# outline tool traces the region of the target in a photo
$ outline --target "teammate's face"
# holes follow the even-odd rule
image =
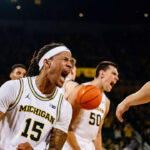
[[[71,76],[71,80],[73,80],[74,81],[76,77],[76,67],[74,65],[73,69],[72,67],[70,72]]]
[[[23,78],[25,76],[26,72],[26,70],[24,68],[18,67],[16,68],[15,68],[13,72],[10,73],[10,76],[11,80],[15,80],[21,78]]]
[[[71,66],[71,56],[70,52],[63,52],[55,56],[50,60],[49,59],[50,63],[50,72],[48,73],[49,79],[51,82],[60,87],[62,87],[66,77],[70,72]]]
[[[113,66],[109,66],[109,68],[105,71],[103,71],[103,75],[102,82],[103,90],[109,92],[113,89],[112,88],[117,82],[119,80],[118,73],[117,69]]]

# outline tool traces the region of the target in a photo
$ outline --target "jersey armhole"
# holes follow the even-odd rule
[[[19,79],[20,83],[20,87],[18,95],[14,103],[9,106],[8,111],[12,110],[18,103],[20,101],[23,91],[24,86],[23,85],[23,80],[21,79]]]
[[[60,110],[63,98],[63,95],[61,93],[59,100],[57,110],[57,117],[56,121],[58,121],[60,117]]]

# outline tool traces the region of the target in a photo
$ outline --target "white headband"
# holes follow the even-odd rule
[[[48,59],[62,52],[66,51],[71,53],[69,49],[65,46],[59,46],[57,47],[56,47],[50,50],[46,53],[43,55],[38,64],[39,65],[39,69],[40,71],[43,66],[43,63],[44,59]]]

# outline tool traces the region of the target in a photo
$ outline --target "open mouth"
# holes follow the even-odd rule
[[[115,84],[113,81],[112,81],[110,84],[112,88]]]
[[[69,73],[70,72],[64,71],[61,73],[61,78],[63,81],[64,82],[66,78]]]

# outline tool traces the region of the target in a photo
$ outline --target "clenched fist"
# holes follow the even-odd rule
[[[16,150],[33,150],[32,146],[27,142],[25,143],[23,143],[19,144]]]

